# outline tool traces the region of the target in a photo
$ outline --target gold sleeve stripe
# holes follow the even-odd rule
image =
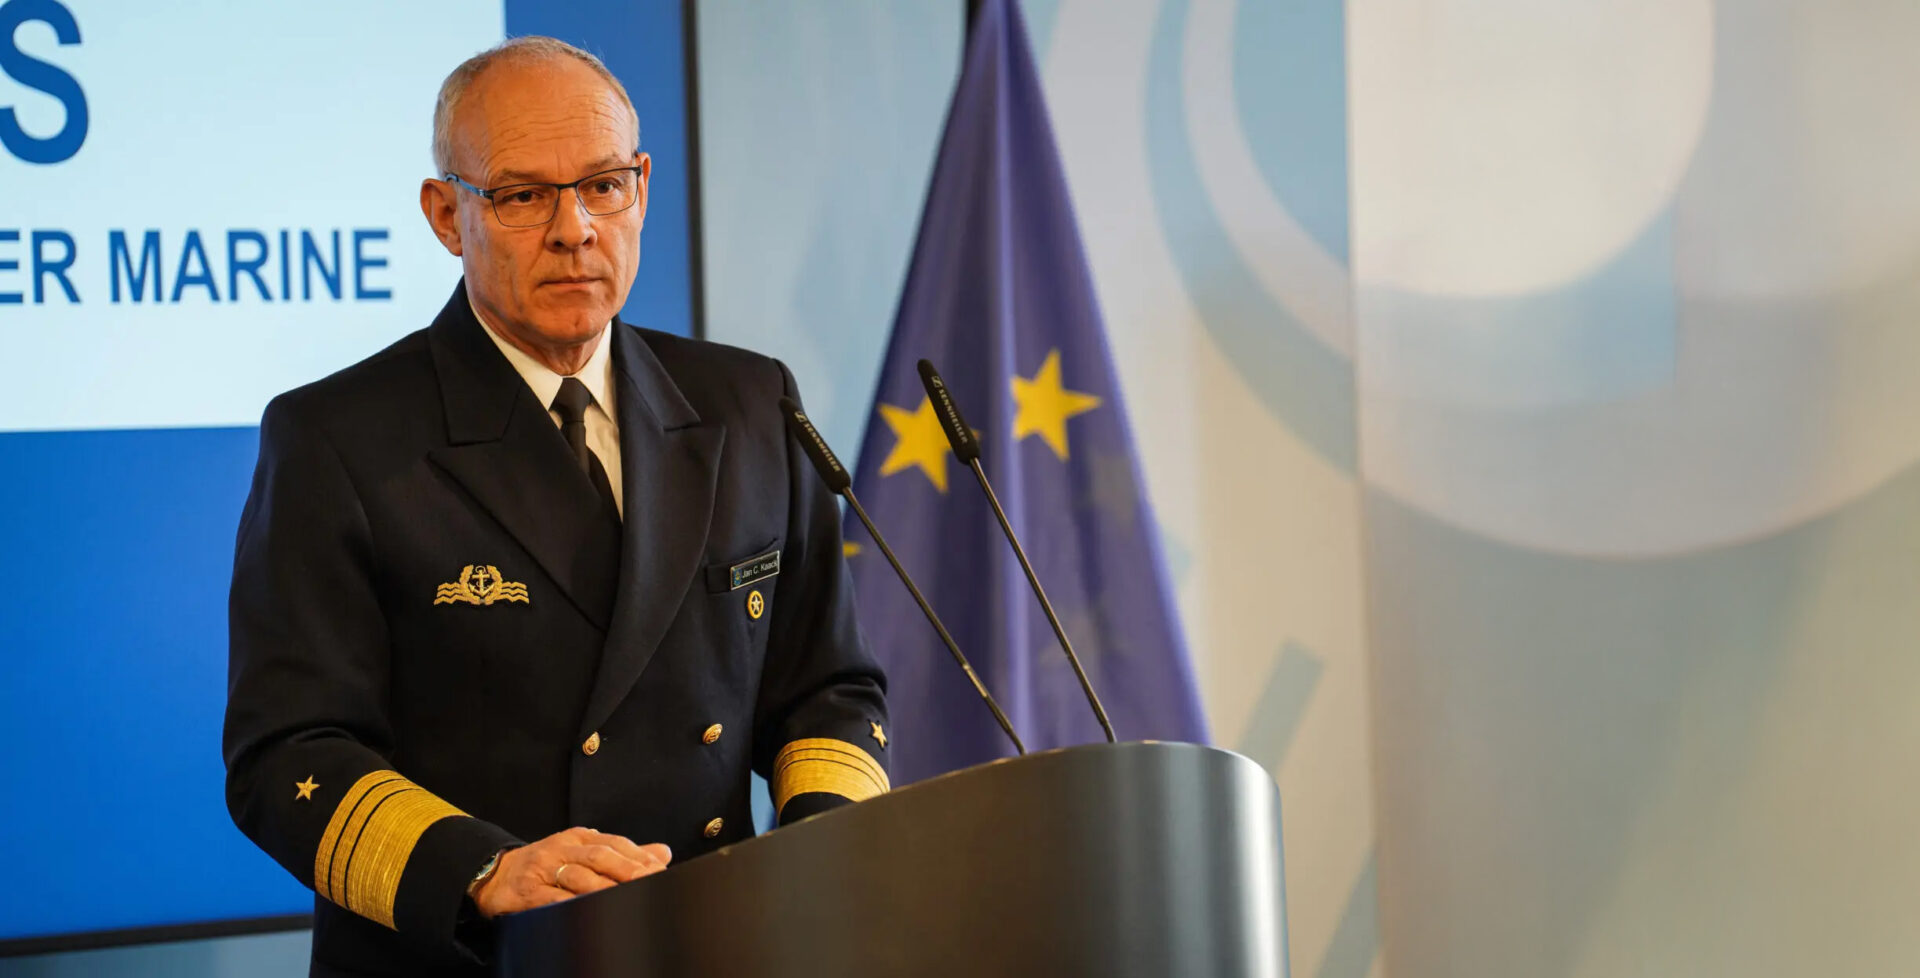
[[[795,763],[805,761],[827,761],[856,768],[865,779],[875,783],[879,794],[889,789],[890,785],[885,769],[861,747],[851,742],[827,738],[800,739],[788,743],[775,758],[775,778]]]
[[[322,836],[315,857],[315,890],[319,895],[355,913],[393,929],[394,904],[405,867],[418,840],[431,825],[444,818],[466,814],[393,771],[381,770],[364,775],[343,796]]]
[[[817,792],[836,794],[858,802],[890,791],[890,782],[884,768],[863,749],[853,743],[829,738],[810,738],[793,741],[784,746],[776,757],[771,788],[777,812],[783,809],[788,800],[798,795]]]

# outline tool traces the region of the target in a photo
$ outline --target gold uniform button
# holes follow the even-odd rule
[[[583,744],[581,749],[585,755],[592,756],[596,754],[601,744],[601,739],[599,733],[594,731]]]
[[[706,824],[704,833],[707,838],[716,838],[721,832],[724,825],[723,819],[716,817]]]
[[[709,745],[715,743],[721,736],[723,729],[721,724],[715,723],[708,727],[704,732],[702,736],[702,743]]]

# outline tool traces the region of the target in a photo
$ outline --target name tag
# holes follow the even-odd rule
[[[735,590],[777,575],[780,570],[780,561],[781,551],[775,550],[733,565],[729,569],[730,590]]]

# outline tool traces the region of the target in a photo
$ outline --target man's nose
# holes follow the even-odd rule
[[[576,187],[561,191],[555,215],[548,227],[548,241],[550,246],[572,250],[583,246],[594,237],[592,217],[587,213]]]

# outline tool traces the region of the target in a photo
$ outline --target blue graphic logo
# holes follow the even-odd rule
[[[61,130],[49,138],[35,138],[21,127],[13,106],[0,107],[0,144],[22,161],[39,164],[61,163],[77,154],[87,135],[89,120],[85,94],[74,76],[56,66],[29,56],[19,49],[15,35],[21,25],[36,20],[51,25],[60,46],[80,44],[79,28],[71,12],[56,0],[8,0],[0,3],[0,70],[22,85],[43,92],[62,103],[66,116]]]

